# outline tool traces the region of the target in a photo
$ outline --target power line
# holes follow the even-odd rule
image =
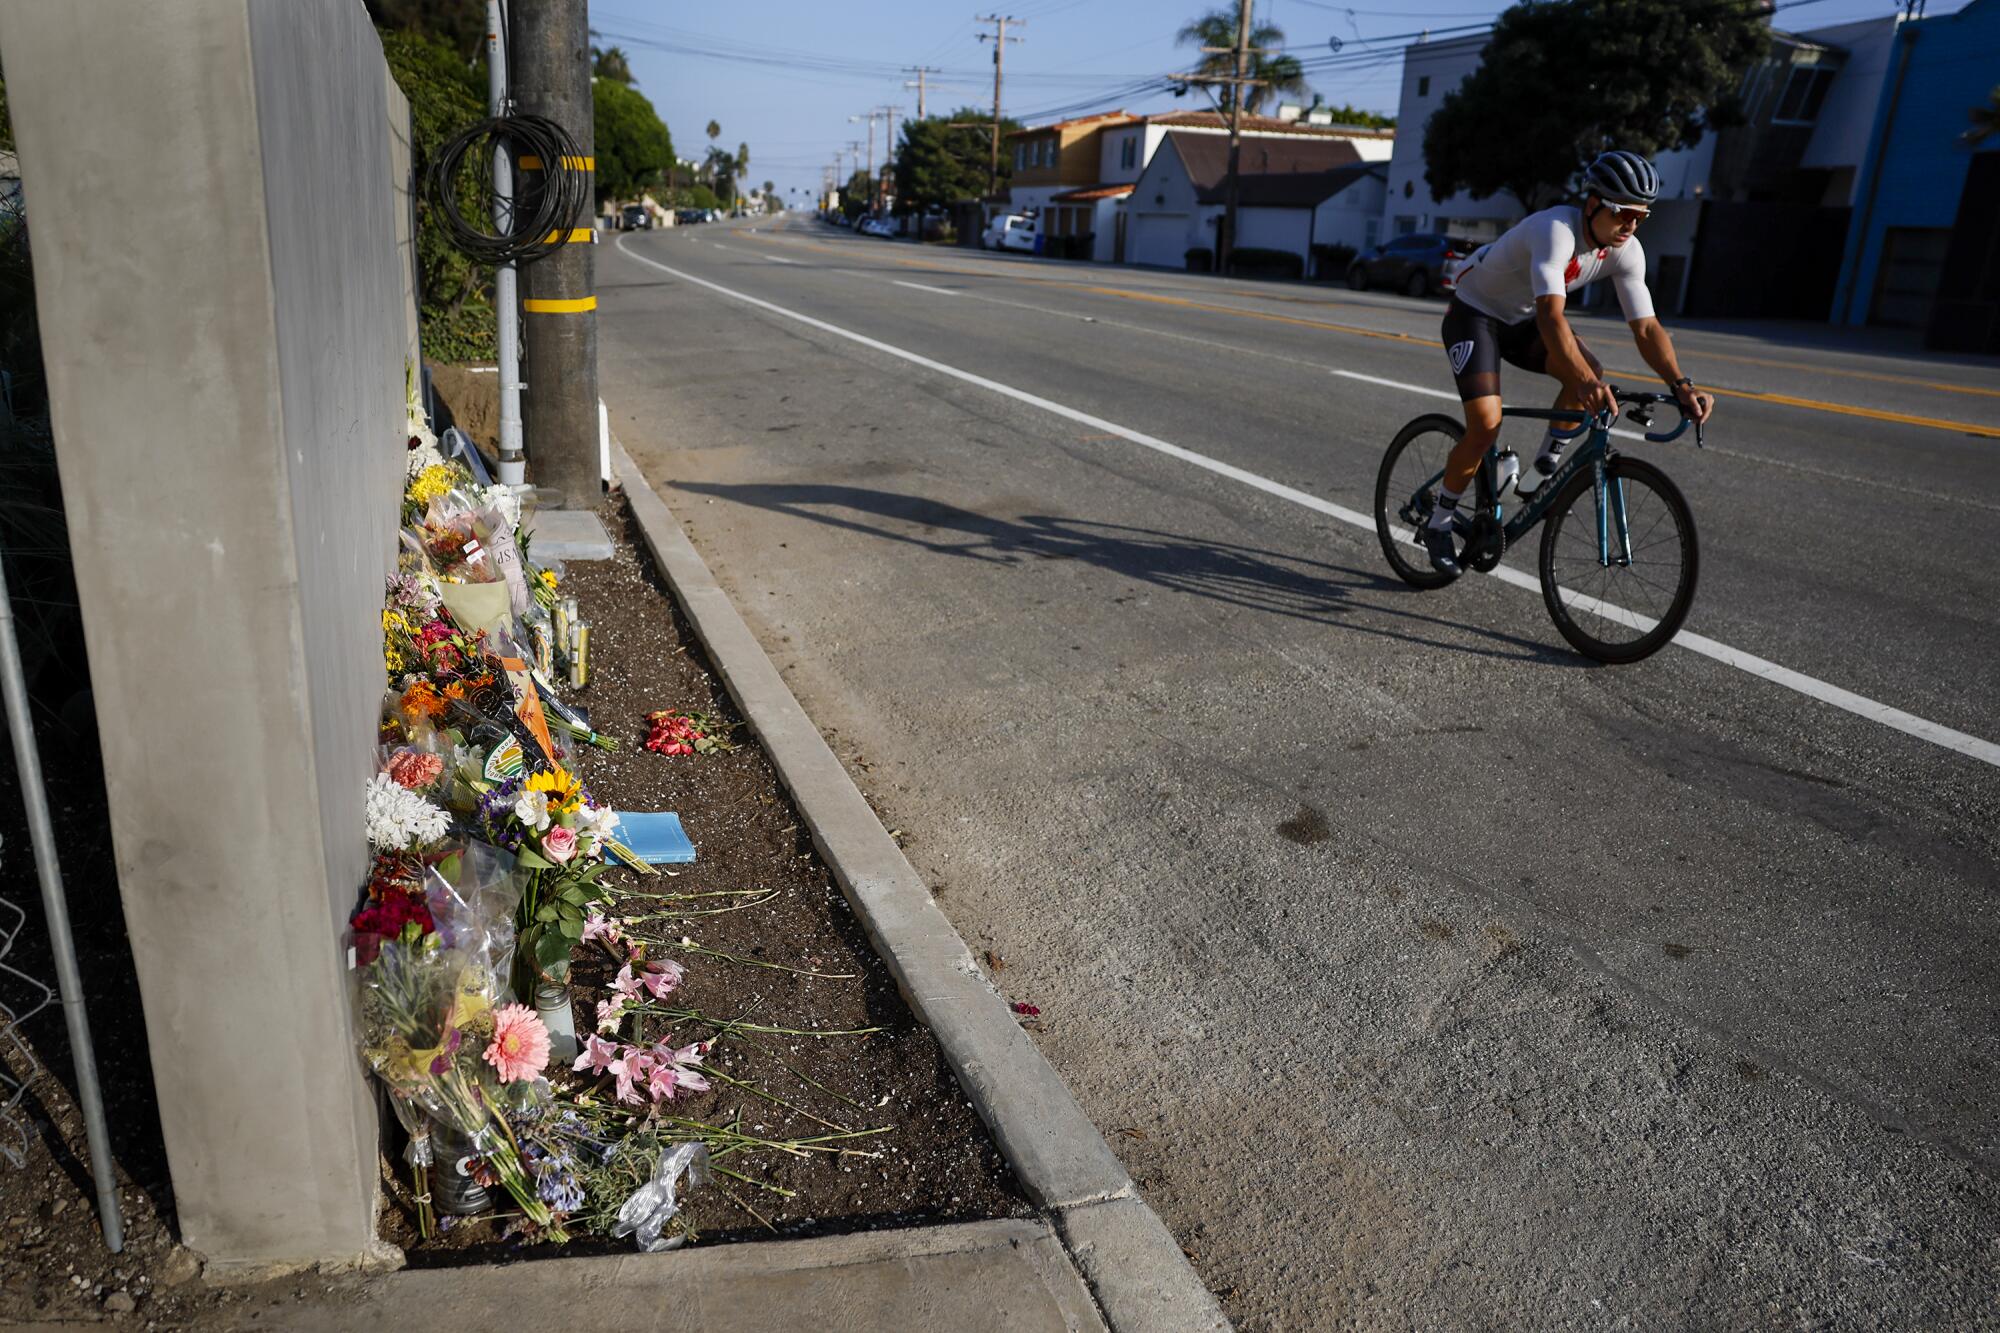
[[[995,25],[995,34],[978,34],[981,41],[993,41],[994,87],[988,189],[987,193],[989,197],[996,193],[1001,133],[1003,55],[1008,41],[1020,42],[1023,38],[1007,36],[1008,25],[1025,26],[1026,21],[1009,16],[987,15],[974,17],[976,23],[991,23]]]

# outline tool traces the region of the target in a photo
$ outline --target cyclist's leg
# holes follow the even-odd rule
[[[1441,326],[1441,335],[1465,412],[1466,433],[1448,457],[1441,484],[1441,494],[1454,500],[1471,484],[1480,461],[1499,434],[1501,420],[1500,363],[1505,353],[1504,325],[1455,299],[1449,305]]]
[[[1560,464],[1561,454],[1568,441],[1555,438],[1556,429],[1570,429],[1575,422],[1551,422],[1545,431],[1531,471],[1524,470],[1517,491],[1523,495],[1532,494],[1544,479],[1552,474]],[[1547,374],[1547,353],[1538,333],[1519,348],[1503,348],[1503,354],[1508,361],[1541,374]],[[1563,386],[1552,403],[1552,411],[1579,410],[1582,401]],[[1602,365],[1588,346],[1578,337],[1576,346],[1595,377],[1602,378]]]

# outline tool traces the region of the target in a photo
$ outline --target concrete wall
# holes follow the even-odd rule
[[[36,245],[36,277],[58,452],[100,718],[118,873],[146,1014],[161,1116],[184,1240],[226,1266],[355,1256],[372,1245],[376,1125],[355,1053],[349,986],[338,928],[366,867],[361,800],[383,678],[375,632],[383,578],[391,567],[401,459],[403,361],[412,339],[404,205],[396,196],[387,68],[359,0],[95,0],[86,6],[0,0],[0,35]],[[98,1034],[115,1071],[116,1034]]]
[[[1371,176],[1356,181],[1321,203],[1316,210],[1312,228],[1312,242],[1316,245],[1347,244],[1359,251],[1373,244],[1376,238],[1370,234],[1369,222],[1376,222],[1375,235],[1380,235],[1379,220],[1386,201],[1386,185],[1384,180]]]
[[[1503,192],[1478,201],[1462,191],[1444,200],[1434,199],[1426,182],[1423,148],[1424,130],[1446,94],[1454,89],[1479,66],[1488,37],[1481,34],[1463,38],[1414,44],[1405,48],[1397,126],[1389,167],[1380,239],[1385,242],[1398,234],[1449,229],[1455,234],[1497,234],[1525,214],[1520,202]],[[1483,221],[1491,224],[1484,228],[1464,225]]]

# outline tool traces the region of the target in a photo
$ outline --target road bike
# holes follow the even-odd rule
[[[1657,651],[1680,629],[1695,595],[1700,557],[1693,515],[1681,492],[1657,465],[1619,453],[1610,440],[1616,411],[1507,409],[1504,416],[1577,424],[1552,432],[1564,441],[1588,436],[1530,496],[1514,490],[1520,459],[1496,442],[1476,472],[1472,503],[1453,518],[1454,530],[1462,540],[1461,567],[1483,573],[1493,571],[1504,555],[1546,519],[1539,552],[1539,580],[1549,614],[1566,641],[1586,656],[1608,663],[1633,663]],[[1438,589],[1454,580],[1431,567],[1419,530],[1429,519],[1446,458],[1464,435],[1460,421],[1430,413],[1405,424],[1386,450],[1375,486],[1375,522],[1384,554],[1399,578],[1420,589]],[[1615,400],[1653,443],[1673,442],[1694,425],[1696,446],[1703,445],[1702,426],[1683,413],[1675,429],[1657,434],[1649,428],[1659,406],[1681,406],[1671,394],[1614,391]],[[1504,511],[1510,495],[1517,505],[1510,516]]]

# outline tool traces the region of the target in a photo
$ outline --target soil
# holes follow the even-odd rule
[[[688,973],[668,1003],[701,1014],[805,1031],[879,1030],[863,1036],[729,1038],[715,1046],[709,1065],[790,1106],[727,1085],[671,1104],[675,1115],[715,1123],[741,1122],[748,1132],[778,1140],[828,1134],[830,1126],[889,1131],[854,1143],[866,1156],[739,1154],[728,1166],[789,1195],[730,1180],[692,1194],[685,1214],[703,1243],[919,1225],[1025,1214],[1030,1210],[928,1031],[914,1019],[817,854],[768,760],[742,723],[642,545],[622,495],[614,495],[599,512],[617,547],[612,561],[569,564],[561,583],[590,625],[593,674],[587,688],[563,696],[588,710],[593,727],[620,742],[613,753],[577,745],[567,757],[596,801],[622,811],[677,810],[698,858],[645,879],[622,869],[605,878],[622,892],[668,896],[623,898],[612,910],[617,916],[664,915],[629,928],[655,958],[674,958]],[[429,1243],[417,1242],[406,1184],[398,1179],[390,1191],[383,1235],[409,1250],[412,1264],[461,1260],[467,1251],[516,1252],[496,1222],[463,1222]],[[662,709],[708,713],[738,746],[732,753],[667,756],[644,749],[648,713]],[[607,954],[577,956],[571,986],[577,1030],[587,1034],[617,963]],[[716,1026],[690,1022],[671,1030],[676,1045],[713,1036]],[[618,1251],[624,1243],[579,1238],[566,1252]],[[732,962],[674,947],[683,939],[748,962]],[[755,897],[695,897],[745,889]]]
[[[588,749],[572,758],[596,798],[621,810],[678,810],[699,859],[643,882],[623,871],[611,883],[673,897],[627,900],[620,914],[667,913],[632,929],[689,970],[671,1002],[707,1014],[811,1032],[877,1028],[865,1036],[728,1038],[715,1046],[710,1065],[787,1103],[789,1108],[729,1085],[673,1103],[675,1113],[781,1139],[827,1133],[826,1124],[887,1131],[856,1143],[872,1156],[735,1155],[728,1165],[764,1186],[725,1180],[691,1194],[685,1211],[700,1244],[1026,1215],[1030,1209],[926,1030],[913,1019],[817,855],[767,759],[735,713],[614,494],[601,512],[618,545],[613,561],[569,566],[563,582],[592,626],[593,681],[565,694],[621,743],[615,754]],[[172,1190],[159,1123],[140,995],[122,919],[97,739],[72,693],[36,709],[37,729],[104,1090],[125,1225],[125,1252],[104,1250],[60,1006],[49,1005],[20,1026],[25,1051],[0,1028],[0,1064],[28,1089],[10,1113],[0,1083],[0,1149],[26,1144],[22,1167],[0,1157],[0,1322],[110,1322],[151,1329],[236,1327],[270,1304],[334,1298],[352,1278],[306,1274],[253,1285],[207,1285],[200,1257],[176,1243]],[[420,1265],[629,1249],[629,1243],[582,1238],[562,1248],[505,1240],[495,1222],[467,1219],[431,1243],[416,1243],[402,1164],[385,1155],[382,1233]],[[25,921],[4,963],[52,984],[54,974],[11,750],[0,746],[0,899],[24,909]],[[650,710],[704,711],[731,725],[734,753],[669,757],[642,748]],[[587,1031],[613,963],[578,962],[573,987],[579,1031]],[[667,948],[684,937],[723,954],[822,974],[814,977]],[[33,994],[0,968],[0,1003],[20,1012]],[[684,1044],[713,1030],[687,1022],[672,1034]],[[695,898],[687,895],[746,889],[757,897]],[[0,906],[0,942],[16,915]],[[7,1115],[26,1129],[21,1141],[11,1135]]]

